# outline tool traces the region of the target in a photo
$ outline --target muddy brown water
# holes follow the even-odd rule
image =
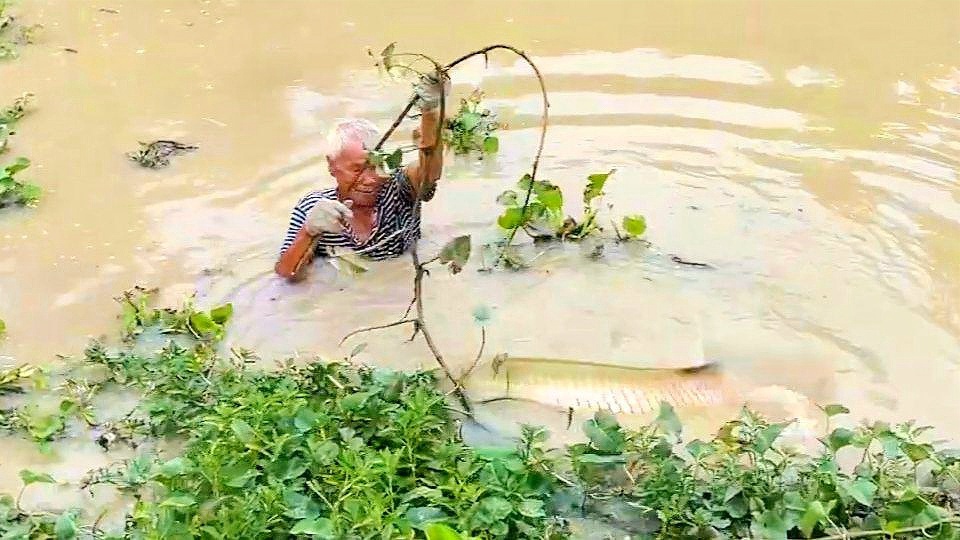
[[[265,360],[286,356],[340,358],[360,342],[368,343],[359,360],[404,369],[433,366],[422,342],[407,343],[405,328],[364,335],[338,347],[339,338],[356,327],[395,320],[410,300],[411,273],[408,259],[372,264],[368,273],[353,277],[325,264],[303,285],[282,284],[271,272],[291,206],[303,192],[330,184],[323,161],[325,130],[339,117],[364,116],[386,127],[407,99],[408,86],[380,80],[364,50],[398,40],[401,49],[426,52],[444,60],[493,42],[511,43],[530,52],[546,77],[553,108],[541,175],[563,186],[572,214],[586,174],[617,168],[607,188],[608,216],[645,213],[652,247],[612,247],[596,262],[575,247],[547,251],[528,272],[477,274],[478,257],[457,277],[435,270],[426,283],[427,316],[443,350],[459,370],[473,360],[480,335],[471,313],[480,304],[491,309],[485,360],[499,352],[645,368],[717,362],[724,377],[747,389],[774,389],[815,402],[846,402],[858,417],[918,419],[960,438],[960,186],[960,4],[953,2],[435,2],[101,1],[23,0],[17,9],[25,19],[45,25],[39,44],[24,48],[20,59],[0,64],[0,103],[29,90],[37,95],[35,109],[21,124],[10,153],[33,159],[29,175],[47,191],[37,209],[0,212],[0,315],[9,325],[0,352],[8,362],[57,363],[57,354],[78,354],[91,337],[115,332],[117,307],[111,298],[136,283],[160,287],[168,304],[196,291],[201,306],[232,301],[237,309],[228,344],[257,350]],[[477,241],[496,238],[494,197],[524,172],[535,147],[540,105],[536,82],[526,67],[505,53],[456,71],[454,92],[462,96],[478,83],[510,128],[501,135],[501,154],[482,162],[453,158],[435,200],[425,207],[423,253],[433,252],[453,235],[471,233]],[[67,443],[45,457],[23,441],[0,441],[0,491],[15,490],[20,467],[44,468],[69,481],[108,459],[84,441]],[[174,139],[200,147],[159,171],[140,169],[123,156],[142,140]],[[564,415],[545,407],[501,405],[487,417],[561,426]],[[672,255],[714,266],[703,270],[675,264]]]

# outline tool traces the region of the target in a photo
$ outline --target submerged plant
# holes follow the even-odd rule
[[[7,0],[0,0],[0,60],[11,59],[18,56],[18,47],[22,45],[33,43],[37,34],[42,27],[40,24],[26,25],[20,24],[14,16],[9,13],[8,8],[10,4]]]
[[[460,105],[455,115],[447,119],[443,135],[445,143],[457,154],[468,154],[475,151],[481,159],[486,154],[496,153],[499,148],[499,140],[495,134],[503,126],[496,120],[496,114],[482,106],[483,92],[475,89],[468,97],[461,99]]]
[[[128,158],[146,168],[156,169],[168,166],[170,162],[170,157],[197,150],[197,146],[189,145],[170,140],[158,140],[148,143],[140,142],[140,150],[133,152],[129,152],[126,154]]]

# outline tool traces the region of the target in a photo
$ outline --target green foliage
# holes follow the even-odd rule
[[[25,158],[17,158],[14,162],[0,170],[0,208],[11,205],[32,206],[38,201],[42,192],[39,186],[26,182],[21,181],[15,176],[21,171],[29,167],[30,161]]]
[[[585,508],[597,510],[614,498],[635,509],[633,523],[652,523],[654,536],[665,539],[698,538],[805,538],[852,533],[867,536],[909,538],[922,527],[936,538],[960,538],[953,524],[958,520],[957,459],[953,453],[938,450],[918,439],[925,430],[908,423],[892,427],[882,424],[863,425],[838,435],[836,429],[824,441],[826,448],[816,456],[799,453],[777,442],[787,425],[770,423],[748,410],[722,427],[712,441],[695,440],[684,444],[680,437],[681,424],[672,410],[664,405],[656,421],[637,431],[624,430],[609,413],[598,413],[583,426],[590,441],[569,448],[575,472],[589,500]],[[836,452],[849,446],[855,447],[862,457],[854,469],[844,470]],[[918,470],[931,470],[930,481],[920,484]],[[829,412],[840,415],[844,409],[830,408]]]
[[[823,437],[823,449],[813,454],[800,453],[781,441],[789,423],[771,423],[749,410],[722,426],[711,440],[683,440],[683,425],[672,407],[663,403],[655,420],[635,430],[622,427],[614,415],[601,410],[582,425],[586,440],[561,450],[546,448],[547,431],[526,425],[513,447],[469,447],[461,441],[432,372],[399,373],[346,364],[283,365],[269,373],[246,368],[247,352],[220,359],[212,346],[222,334],[199,335],[181,328],[184,339],[149,354],[133,343],[113,351],[96,342],[86,351],[83,369],[103,375],[96,383],[73,377],[57,387],[60,409],[50,414],[28,405],[14,412],[20,427],[35,439],[47,441],[62,434],[68,421],[94,422],[90,402],[96,393],[109,388],[137,389],[141,396],[135,408],[117,420],[95,426],[103,436],[149,449],[138,456],[88,473],[78,486],[113,485],[134,504],[117,538],[272,538],[292,535],[322,538],[553,539],[570,537],[564,516],[595,518],[643,538],[813,538],[844,535],[910,538],[920,534],[941,539],[958,539],[960,452],[941,450],[923,438],[927,428],[908,423],[892,426],[880,423],[834,428]],[[0,537],[62,538],[87,537],[94,533],[73,509],[60,513],[26,512],[10,498],[0,498]],[[155,310],[142,298],[151,291],[139,289],[124,296],[125,311],[141,332],[169,329],[171,310]],[[37,375],[28,367],[0,370],[0,392],[18,391]],[[469,257],[469,237],[454,240],[442,256],[449,265]],[[24,487],[56,480],[42,471],[21,470]],[[204,313],[211,322],[225,324],[233,310],[226,306]],[[157,441],[178,439],[176,455],[157,455]],[[841,405],[829,405],[823,411],[831,417],[848,412]],[[488,310],[478,308],[477,321],[489,320]],[[176,317],[187,326],[196,311]]]
[[[20,24],[16,18],[8,12],[8,8],[10,4],[7,0],[0,0],[0,61],[8,59],[12,59],[18,57],[18,47],[24,45],[29,44],[34,42],[36,35],[42,27],[38,24],[30,25],[26,25]]]
[[[218,341],[224,337],[226,324],[232,316],[233,308],[230,303],[214,308],[208,312],[197,310],[189,300],[178,309],[165,308],[161,309],[151,307],[152,298],[157,293],[156,289],[148,289],[141,287],[134,287],[116,299],[121,305],[122,334],[125,340],[130,340],[142,333],[145,328],[153,326],[157,327],[161,333],[190,335],[198,339],[208,341]]]
[[[484,155],[499,152],[499,139],[494,134],[504,126],[497,121],[495,113],[482,106],[483,93],[479,90],[474,90],[468,97],[461,99],[459,108],[455,115],[447,119],[443,132],[444,142],[458,155],[476,152],[481,159]]]

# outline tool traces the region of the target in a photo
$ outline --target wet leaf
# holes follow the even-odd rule
[[[523,499],[518,506],[518,510],[520,514],[527,517],[536,518],[545,517],[544,502],[537,499]]]
[[[364,404],[375,392],[366,391],[368,392],[358,392],[345,396],[341,401],[341,405],[345,411],[354,411],[361,408]]]
[[[757,453],[761,455],[771,448],[776,440],[781,434],[783,430],[787,427],[788,423],[779,423],[769,425],[762,429],[754,441],[754,448]]]
[[[504,229],[513,229],[521,226],[528,216],[524,216],[521,207],[508,207],[498,219],[497,222],[500,227]]]
[[[499,141],[497,137],[491,136],[486,136],[483,141],[483,151],[486,153],[494,153],[498,152],[499,148]]]
[[[594,199],[602,195],[604,186],[610,175],[614,173],[616,169],[611,169],[609,172],[592,174],[588,176],[588,181],[583,194],[583,202],[588,205]]]
[[[595,417],[586,421],[583,426],[584,432],[589,439],[592,446],[597,450],[604,453],[617,453],[622,452],[625,442],[625,438],[618,424],[614,421],[612,425],[606,415],[602,411],[595,414]]]
[[[430,523],[443,520],[447,515],[441,509],[433,507],[414,507],[407,510],[406,515],[407,520],[409,520],[411,525],[416,528],[423,528]]]
[[[538,200],[546,210],[554,212],[561,211],[563,206],[563,199],[561,190],[556,186],[549,182],[545,181],[538,181],[536,191]]]
[[[679,434],[682,430],[682,424],[671,405],[666,402],[661,402],[657,419],[656,420],[657,425],[666,433],[673,434]]]
[[[511,503],[507,499],[497,496],[489,496],[482,499],[479,504],[479,508],[478,512],[483,515],[491,522],[499,522],[507,518],[513,510]]]
[[[459,123],[463,130],[467,131],[471,131],[475,129],[478,125],[480,123],[481,117],[478,113],[468,112],[459,116]]]
[[[442,264],[449,264],[450,271],[455,274],[459,272],[466,264],[469,259],[471,251],[471,239],[470,235],[464,235],[455,238],[447,243],[440,252],[439,259]]]
[[[500,194],[497,198],[496,202],[501,205],[506,206],[514,206],[519,203],[518,199],[518,195],[516,191],[512,190],[506,190]]]
[[[227,303],[211,310],[210,313],[210,318],[216,323],[222,325],[229,321],[233,313],[233,308],[232,303]]]
[[[855,436],[855,433],[849,429],[845,428],[835,428],[829,435],[827,439],[827,445],[831,450],[835,452],[840,449],[851,444]]]
[[[221,327],[213,320],[209,314],[202,312],[196,312],[190,315],[189,320],[191,326],[196,333],[202,336],[209,336],[217,334]]]
[[[831,500],[825,505],[819,501],[814,500],[808,503],[807,507],[799,521],[797,526],[806,538],[810,538],[813,532],[818,525],[827,525],[829,514],[836,503],[836,500]]]
[[[397,170],[402,166],[403,156],[402,150],[398,148],[384,159],[384,162],[390,170]]]
[[[846,414],[850,412],[848,408],[842,405],[838,404],[830,404],[821,408],[827,416],[830,417],[841,414]]]
[[[21,171],[29,168],[31,163],[29,159],[22,157],[18,157],[13,163],[5,167],[5,172],[7,176],[12,176]]]
[[[845,481],[839,484],[845,493],[856,501],[865,506],[871,506],[875,495],[877,491],[877,485],[866,479],[860,478],[852,481]]]
[[[781,514],[773,510],[767,510],[760,515],[758,520],[753,521],[751,528],[755,538],[766,540],[786,540],[788,529]]]
[[[50,474],[44,473],[40,473],[27,469],[23,469],[19,471],[19,475],[24,485],[27,486],[36,483],[56,483],[56,481]]]
[[[646,221],[644,216],[638,214],[623,217],[622,225],[627,234],[637,237],[641,236],[645,233],[647,226]]]
[[[54,530],[57,540],[69,540],[77,537],[79,530],[76,520],[76,513],[73,511],[67,511],[60,514],[55,523]]]
[[[463,540],[463,537],[457,532],[447,525],[439,523],[432,523],[425,528],[425,533],[428,540]]]

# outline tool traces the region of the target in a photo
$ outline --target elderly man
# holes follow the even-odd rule
[[[330,133],[330,147],[327,159],[330,175],[336,180],[337,186],[308,193],[298,201],[292,212],[289,226],[275,270],[278,274],[293,281],[303,277],[306,265],[299,264],[311,245],[315,245],[314,256],[330,256],[336,248],[345,248],[372,259],[379,260],[398,256],[403,253],[420,237],[420,201],[431,199],[443,167],[443,146],[437,129],[441,122],[439,105],[441,97],[448,94],[436,77],[424,77],[415,87],[421,116],[418,160],[401,168],[391,176],[384,176],[379,169],[368,161],[368,151],[374,148],[379,137],[376,127],[367,120],[350,120],[339,122]]]

